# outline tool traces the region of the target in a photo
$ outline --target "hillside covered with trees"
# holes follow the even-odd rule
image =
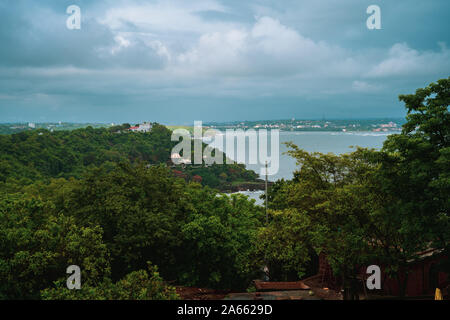
[[[16,185],[20,188],[35,181],[43,180],[48,181],[52,178],[80,178],[87,168],[111,165],[115,163],[124,162],[136,164],[141,162],[148,165],[166,164],[173,167],[170,157],[172,149],[177,142],[171,141],[171,131],[164,126],[155,123],[149,133],[131,132],[127,130],[129,124],[107,128],[95,128],[90,127],[68,131],[57,131],[53,132],[43,129],[22,132],[10,135],[0,135],[0,188],[6,186],[11,187]],[[225,191],[231,190],[231,183],[258,183],[257,175],[252,171],[246,170],[245,166],[240,164],[221,165],[188,167],[180,167],[174,168],[174,173],[188,181],[195,181],[205,185]]]

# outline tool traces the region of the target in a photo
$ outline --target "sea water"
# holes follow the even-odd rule
[[[354,151],[357,146],[369,148],[380,149],[389,134],[393,132],[385,132],[381,133],[375,132],[280,132],[279,163],[279,169],[277,173],[268,177],[268,181],[275,181],[282,178],[287,179],[292,179],[294,171],[298,169],[295,159],[286,154],[288,147],[283,143],[290,142],[309,152],[315,152],[341,154]],[[258,197],[264,192],[260,191],[243,191],[242,193],[257,201],[258,205],[263,203]],[[263,166],[260,164],[246,164],[247,169],[253,170],[258,173]],[[248,140],[246,146],[246,153],[248,157]],[[270,149],[270,140],[267,145]],[[209,145],[214,146],[214,142]]]

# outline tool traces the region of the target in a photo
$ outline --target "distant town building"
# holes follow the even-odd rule
[[[34,130],[35,126],[35,123],[30,123],[32,122],[28,123],[28,127],[31,128],[33,128]]]
[[[380,127],[385,128],[394,128],[398,125],[397,124],[393,122],[390,122],[386,124],[381,124]]]

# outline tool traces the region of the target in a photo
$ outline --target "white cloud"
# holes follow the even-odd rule
[[[322,42],[316,42],[303,36],[295,30],[283,25],[277,20],[270,17],[259,17],[253,25],[247,28],[243,27],[222,32],[216,32],[203,34],[192,48],[178,56],[179,68],[189,67],[198,72],[205,72],[209,74],[240,76],[289,75],[301,72],[310,72],[331,65],[334,61],[345,58],[345,50],[330,46]]]
[[[116,54],[119,51],[130,46],[131,44],[131,42],[123,36],[121,35],[117,35],[114,39],[116,43],[116,46],[112,47],[110,52],[111,52],[112,55]]]
[[[378,85],[371,84],[365,81],[362,81],[356,80],[352,82],[352,89],[358,92],[371,92],[378,91],[380,88],[380,86]]]
[[[305,36],[299,31],[282,23],[271,16],[258,16],[252,23],[234,22],[205,18],[201,13],[210,12],[229,13],[229,9],[215,0],[201,1],[160,1],[150,4],[134,3],[109,9],[100,21],[122,38],[116,38],[117,45],[110,49],[123,55],[123,62],[127,56],[138,57],[132,51],[142,52],[151,51],[151,54],[142,54],[141,59],[158,59],[158,63],[147,63],[152,68],[165,71],[163,77],[168,84],[186,82],[184,87],[193,89],[197,83],[214,82],[218,91],[231,90],[239,92],[238,85],[242,87],[253,86],[263,87],[267,84],[274,92],[278,90],[296,92],[304,92],[303,88],[312,89],[312,83],[316,86],[316,91],[330,92],[355,91],[363,92],[378,91],[385,87],[379,83],[383,78],[413,75],[432,75],[450,69],[449,51],[443,44],[440,51],[418,51],[402,43],[395,44],[387,52],[380,49],[365,48],[354,50],[322,41],[317,41]],[[143,50],[137,50],[137,46],[145,46]],[[322,80],[326,87],[319,86]]]
[[[386,77],[397,76],[422,75],[438,73],[444,70],[450,70],[450,50],[447,49],[444,43],[440,43],[440,51],[436,52],[430,51],[425,51],[421,52],[411,48],[405,43],[397,43],[390,48],[388,55],[384,60],[372,67],[367,76],[370,77]]]
[[[139,4],[138,3],[115,7],[107,10],[106,15],[98,20],[114,30],[118,30],[128,28],[130,24],[136,26],[142,32],[158,32],[162,33],[175,32],[179,32],[186,33],[190,32],[201,33],[207,30],[223,29],[228,27],[229,24],[218,22],[209,22],[204,20],[199,14],[203,12],[207,12],[211,11],[218,12],[226,12],[227,10],[223,5],[216,1],[212,0],[202,0],[198,1],[159,1],[155,3]]]

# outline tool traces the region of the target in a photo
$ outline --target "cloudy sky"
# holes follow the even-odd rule
[[[450,75],[450,0],[369,0],[282,0],[174,0],[129,0],[52,0],[1,0],[0,5],[0,122],[36,121],[119,122],[157,121],[168,124],[192,124],[193,120],[214,121],[301,118],[347,118],[402,117],[405,109],[398,100],[398,94],[409,93],[436,80]],[[370,30],[366,27],[367,7],[373,3],[381,8],[381,30]],[[81,9],[81,30],[69,30],[66,26],[68,5],[78,5]]]

